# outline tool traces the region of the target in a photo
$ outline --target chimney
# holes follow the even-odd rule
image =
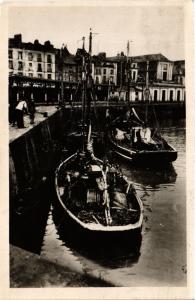
[[[22,43],[22,35],[20,34],[16,34],[15,33],[14,38],[15,43],[19,44]]]
[[[39,40],[37,39],[35,40],[34,41],[34,45],[39,45]]]

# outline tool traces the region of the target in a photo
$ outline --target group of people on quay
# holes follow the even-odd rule
[[[35,113],[36,109],[35,108],[35,104],[33,99],[27,100],[20,96],[19,100],[16,101],[9,104],[9,124],[13,126],[14,128],[15,124],[16,124],[18,128],[25,128],[24,123],[24,114],[28,114],[30,119],[30,124],[34,124]]]

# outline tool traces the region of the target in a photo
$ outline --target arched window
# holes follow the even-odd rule
[[[166,101],[165,100],[166,91],[164,90],[162,90],[162,101]]]
[[[158,93],[158,91],[156,90],[154,90],[154,101],[155,101],[159,100],[157,99]]]
[[[180,90],[178,90],[177,93],[177,101],[180,101]]]
[[[173,90],[170,90],[170,101],[173,101]]]

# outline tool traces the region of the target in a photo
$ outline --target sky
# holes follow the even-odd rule
[[[69,51],[74,55],[77,48],[82,46],[81,39],[84,35],[86,38],[86,49],[88,49],[88,40],[90,26],[94,33],[99,33],[93,35],[93,55],[102,52],[106,52],[107,56],[114,56],[123,51],[126,55],[127,49],[127,41],[130,40],[130,56],[158,53],[161,53],[171,60],[184,59],[184,16],[183,7],[179,6],[94,6],[79,6],[65,7],[46,6],[42,7],[9,7],[9,38],[16,34],[21,33],[23,42],[33,42],[36,38],[42,43],[49,39],[56,48],[61,47],[63,43],[67,46]]]

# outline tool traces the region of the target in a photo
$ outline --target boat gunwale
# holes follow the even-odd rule
[[[134,154],[145,153],[150,153],[154,154],[153,153],[157,154],[157,153],[161,154],[162,153],[177,153],[176,149],[170,144],[168,144],[171,149],[169,150],[157,150],[159,151],[153,150],[131,150],[126,147],[124,147],[120,145],[111,138],[113,137],[110,137],[110,139],[111,143],[112,143],[116,146],[134,155]]]

